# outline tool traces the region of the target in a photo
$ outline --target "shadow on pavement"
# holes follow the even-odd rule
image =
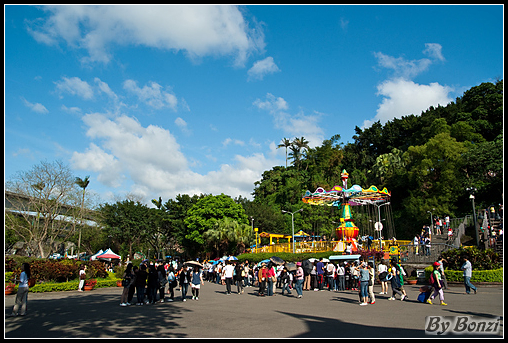
[[[292,338],[356,338],[360,337],[365,338],[379,338],[388,337],[392,338],[409,337],[428,337],[423,330],[396,328],[398,329],[364,325],[359,323],[357,324],[347,323],[340,320],[328,318],[296,314],[280,311],[276,312],[287,315],[305,322],[308,328],[308,331],[302,334],[292,336]],[[366,315],[366,320],[369,320]]]

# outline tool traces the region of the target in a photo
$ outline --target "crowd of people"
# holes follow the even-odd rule
[[[321,259],[313,261],[296,262],[295,268],[286,263],[278,264],[273,262],[252,264],[248,262],[229,261],[213,264],[207,262],[203,265],[193,262],[183,264],[176,261],[165,263],[144,262],[138,267],[129,262],[126,267],[122,280],[123,289],[119,306],[154,304],[158,302],[171,302],[175,300],[175,290],[180,291],[182,301],[186,301],[190,285],[192,300],[199,300],[200,289],[205,281],[225,285],[227,295],[232,294],[232,287],[235,283],[237,294],[244,294],[244,287],[259,287],[256,293],[258,297],[275,296],[277,289],[281,288],[281,294],[292,295],[292,290],[296,291],[296,299],[303,297],[303,291],[333,291],[338,292],[350,290],[359,292],[359,305],[375,304],[374,284],[377,277],[381,285],[381,294],[388,294],[388,283],[390,283],[392,293],[388,300],[396,300],[398,295],[401,301],[407,298],[404,283],[405,270],[394,258],[387,265],[383,260],[374,270],[374,264],[362,260],[349,262],[325,262]],[[439,297],[441,305],[447,305],[444,301],[444,290],[448,288],[444,270],[444,258],[434,262],[429,284],[421,288],[422,301],[431,304],[434,297]],[[15,281],[19,283],[14,306],[10,316],[26,315],[29,281],[31,274],[29,263],[24,263],[19,277]],[[471,282],[472,266],[467,257],[463,257],[462,269],[466,294],[477,293],[477,288]],[[86,273],[84,267],[80,273]],[[79,291],[83,287],[80,281]],[[136,301],[134,304],[134,294],[136,294]]]
[[[380,262],[375,270],[373,263],[362,260],[336,263],[332,262],[325,262],[321,259],[305,265],[298,261],[295,265],[284,264],[278,264],[271,261],[251,265],[248,261],[226,261],[213,264],[206,262],[203,266],[193,262],[189,264],[172,261],[168,263],[142,263],[139,268],[128,264],[123,277],[124,281],[124,287],[121,298],[120,306],[155,304],[157,302],[170,302],[175,300],[175,291],[180,291],[180,301],[187,301],[190,287],[192,295],[191,300],[199,300],[199,290],[205,281],[225,286],[225,295],[232,294],[235,285],[237,294],[243,294],[246,287],[258,287],[254,294],[260,297],[271,296],[276,296],[279,289],[281,295],[292,296],[294,291],[297,299],[302,298],[304,291],[358,291],[360,305],[375,304],[374,285],[377,279],[381,285],[381,294],[388,294],[389,283],[391,287],[391,295],[388,300],[399,299],[403,301],[407,296],[404,286],[404,279],[405,271],[394,259],[387,264]],[[136,302],[132,301],[136,292]]]

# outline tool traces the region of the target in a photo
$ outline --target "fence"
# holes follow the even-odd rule
[[[342,252],[344,247],[344,243],[341,247],[341,241],[310,241],[308,242],[295,242],[295,253],[313,253],[326,252],[328,251],[332,253],[337,252]],[[277,253],[282,252],[291,253],[293,252],[292,243],[283,243],[281,244],[274,244],[252,249],[252,253]],[[381,244],[383,252],[389,252],[390,248],[394,243],[390,240],[383,240]],[[379,240],[374,240],[371,246],[371,250],[377,250],[381,252]],[[410,244],[411,241],[404,240],[396,241],[396,245],[405,245]]]

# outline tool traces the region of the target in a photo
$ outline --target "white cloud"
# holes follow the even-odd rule
[[[124,89],[134,94],[142,101],[153,108],[160,109],[167,107],[175,111],[178,103],[177,99],[175,95],[160,89],[162,89],[162,86],[155,82],[149,82],[149,85],[146,85],[141,88],[138,87],[136,81],[132,80],[126,80],[123,84]]]
[[[83,59],[84,62],[108,62],[112,59],[111,46],[123,46],[134,45],[173,51],[184,51],[192,58],[214,55],[219,56],[233,55],[237,65],[243,65],[248,55],[255,51],[264,50],[264,36],[260,26],[256,23],[251,27],[238,8],[231,5],[213,6],[152,5],[84,6],[43,6],[42,9],[49,13],[49,17],[38,19],[29,24],[28,31],[38,42],[50,45],[57,45],[64,42],[70,47],[87,50],[89,56]]]
[[[378,65],[384,68],[392,69],[394,73],[393,77],[381,83],[377,86],[377,95],[382,95],[382,101],[378,108],[375,118],[364,121],[362,128],[368,127],[378,120],[383,124],[393,119],[412,114],[419,115],[431,106],[446,106],[449,102],[454,101],[448,95],[453,89],[447,86],[443,86],[438,83],[431,83],[428,85],[418,84],[411,80],[414,77],[425,71],[436,61],[446,61],[441,51],[442,45],[435,43],[426,43],[423,53],[431,58],[423,58],[419,60],[407,60],[401,57],[397,58],[392,57],[379,52],[374,54],[378,61]]]
[[[258,61],[254,63],[252,68],[248,70],[248,80],[262,80],[265,75],[272,74],[281,70],[278,67],[274,62],[273,57],[268,57]]]
[[[72,107],[68,108],[67,106],[63,105],[62,104],[61,108],[63,111],[74,114],[78,114],[81,113],[81,109],[78,107]]]
[[[98,85],[100,91],[108,95],[108,97],[116,101],[118,100],[118,96],[112,91],[108,84],[102,81],[98,78],[94,78],[94,82]]]
[[[183,133],[188,134],[190,133],[190,131],[186,122],[182,118],[178,117],[179,118],[176,118],[174,122],[180,129]]]
[[[319,125],[319,121],[322,114],[315,112],[311,115],[306,115],[302,112],[292,115],[286,112],[289,107],[287,103],[283,98],[267,93],[266,100],[256,99],[252,104],[262,110],[268,111],[273,116],[275,128],[282,130],[284,136],[295,137],[305,137],[305,139],[309,141],[309,146],[314,147],[322,144],[324,137],[324,131]]]
[[[400,118],[403,116],[412,114],[419,115],[431,106],[445,106],[453,100],[447,95],[453,90],[449,87],[443,86],[437,83],[432,83],[428,85],[423,85],[410,81],[402,79],[388,80],[379,85],[377,94],[383,97],[382,103],[379,105],[376,116],[373,120],[366,120],[363,125],[363,128],[368,127],[378,120],[383,124],[394,118]]]
[[[286,101],[282,98],[280,97],[276,98],[275,96],[270,93],[267,93],[266,97],[266,101],[261,101],[260,99],[256,99],[253,104],[254,105],[260,109],[268,111],[271,113],[275,113],[283,110],[287,110],[288,109],[288,105]]]
[[[434,59],[436,59],[440,61],[444,61],[445,59],[441,52],[442,48],[443,47],[439,44],[435,43],[427,43],[425,44],[426,48],[423,52],[425,54]]]
[[[45,106],[39,103],[31,103],[24,98],[22,96],[21,99],[24,102],[25,106],[29,107],[33,112],[44,114],[49,112]]]
[[[255,154],[251,156],[235,156],[233,165],[224,164],[217,170],[204,175],[199,174],[191,170],[187,159],[180,150],[180,146],[168,130],[151,125],[144,127],[134,118],[122,116],[111,119],[101,113],[91,113],[83,116],[82,120],[88,126],[87,135],[92,141],[85,152],[74,152],[71,160],[73,168],[92,171],[98,173],[98,181],[112,187],[124,186],[123,181],[128,180],[133,181],[130,191],[145,198],[147,202],[156,195],[165,198],[173,198],[178,194],[217,194],[224,193],[233,197],[250,195],[254,182],[259,180],[263,172],[275,165],[277,161],[265,158],[264,154]],[[235,144],[243,144],[243,142],[231,140]]]
[[[62,81],[55,82],[57,91],[61,93],[65,93],[78,96],[86,100],[92,99],[94,94],[92,87],[86,82],[77,77],[68,78],[66,77],[62,77]]]
[[[245,142],[240,140],[228,138],[226,138],[222,143],[223,147],[227,147],[229,144],[233,144],[241,146],[244,146],[245,144]]]

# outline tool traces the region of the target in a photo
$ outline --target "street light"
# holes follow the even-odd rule
[[[431,214],[431,221],[430,230],[431,234],[434,234],[433,225],[433,212],[429,211],[426,212]],[[435,208],[433,208],[432,211],[435,211]]]
[[[282,213],[287,213],[291,214],[292,220],[292,249],[293,255],[295,252],[295,248],[294,231],[294,214],[298,212],[302,212],[303,210],[303,208],[294,212],[290,212],[288,211],[282,210]]]
[[[253,225],[254,221],[254,217],[252,216],[249,217],[251,221],[252,231],[254,230],[254,223]]]
[[[375,230],[379,231],[379,240],[381,240],[381,231],[383,227],[382,223],[381,222],[380,207],[385,205],[389,205],[390,203],[391,202],[388,202],[378,205],[375,203],[371,203],[378,208],[378,221],[379,222],[375,223]]]
[[[479,235],[477,227],[477,222],[476,215],[474,199],[475,199],[474,193],[478,190],[474,187],[465,188],[467,189],[465,190],[469,191],[470,195],[469,197],[472,201],[474,226],[476,241],[478,248],[480,244],[479,241]]]

